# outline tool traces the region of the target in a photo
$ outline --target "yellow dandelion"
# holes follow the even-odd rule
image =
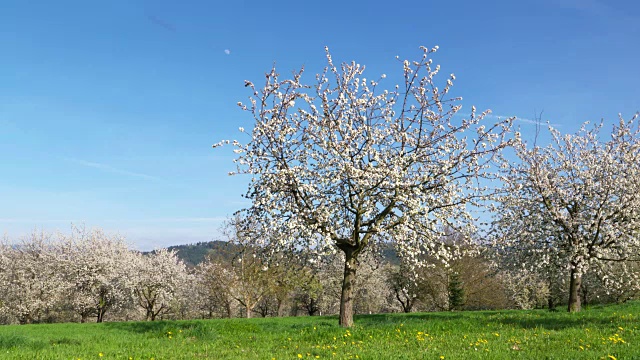
[[[297,354],[297,355],[298,358],[302,358],[303,357],[302,354]]]
[[[101,351],[98,355],[99,357],[103,357],[103,353]]]
[[[608,355],[608,359],[613,360],[617,360],[615,359],[617,358],[612,355]]]

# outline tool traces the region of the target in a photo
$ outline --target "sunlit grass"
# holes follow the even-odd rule
[[[590,308],[578,314],[540,310],[365,315],[356,317],[356,325],[350,329],[339,328],[336,317],[313,317],[143,322],[88,324],[52,324],[0,327],[0,358],[7,359],[298,359],[556,359],[625,359],[640,358],[640,303]]]

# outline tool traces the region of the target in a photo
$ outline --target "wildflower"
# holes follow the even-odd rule
[[[103,353],[101,351],[98,355],[99,357],[103,357]]]
[[[303,357],[302,354],[297,354],[297,355],[298,358],[302,358]]]

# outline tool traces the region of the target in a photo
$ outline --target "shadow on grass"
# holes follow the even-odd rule
[[[214,340],[217,336],[218,330],[209,323],[202,321],[147,321],[145,322],[124,322],[104,323],[104,327],[120,331],[129,332],[139,334],[145,334],[150,337],[161,338],[181,334],[184,336],[193,337],[202,340]]]
[[[513,317],[498,318],[494,319],[496,321],[506,325],[514,326],[526,329],[564,330],[572,328],[579,329],[587,327],[591,327],[604,328],[613,326],[610,318],[606,318],[594,316],[579,316],[573,317],[567,313],[565,316],[553,316],[547,317],[543,316],[539,317],[530,317],[526,318],[513,316]]]
[[[425,313],[360,315],[355,317],[355,325],[366,326],[375,326],[389,324],[399,324],[405,322],[426,322],[436,326],[442,326],[447,323],[473,328],[485,326],[490,323],[499,324],[526,329],[540,329],[556,331],[575,328],[579,329],[591,327],[596,328],[607,328],[620,326],[612,322],[612,314],[607,311],[600,311],[596,309],[592,309],[579,313],[570,314],[565,312],[531,311],[514,310],[498,311],[477,311],[445,312]]]
[[[424,321],[431,322],[454,321],[467,316],[459,312],[447,312],[449,313],[441,312],[433,313],[401,313],[403,314],[395,313],[380,314],[364,315],[355,315],[355,321],[357,325],[369,325],[373,326],[381,324],[387,324],[402,323],[408,321]]]
[[[40,340],[35,340],[24,336],[14,335],[0,337],[0,349],[2,349],[23,348],[35,349],[39,350],[44,348],[50,345],[44,341]]]

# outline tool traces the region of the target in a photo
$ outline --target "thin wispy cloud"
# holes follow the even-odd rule
[[[583,12],[589,13],[595,15],[603,15],[607,14],[611,12],[611,8],[604,2],[596,0],[555,0],[551,2],[560,7],[564,8],[577,10]]]
[[[66,158],[66,160],[77,164],[86,167],[97,169],[109,173],[141,178],[156,181],[161,179],[151,175],[135,172],[117,168],[106,164],[93,162],[79,159],[71,158]]]
[[[217,223],[225,221],[229,218],[228,217],[219,216],[215,217],[184,217],[162,218],[138,219],[103,219],[99,221],[102,223]],[[53,219],[31,218],[0,218],[0,223],[31,224],[60,223],[83,223],[83,221],[67,219]]]
[[[226,55],[230,55],[231,53],[232,52],[228,49],[225,49],[224,52]]]
[[[215,223],[224,221],[228,219],[227,217],[223,217],[219,216],[220,217],[188,217],[180,218],[182,217],[170,218],[159,218],[155,219],[143,220],[140,222],[162,222],[160,223],[169,222],[180,222],[203,223]]]
[[[560,127],[561,125],[562,124],[555,123],[551,123],[546,121],[542,121],[533,119],[519,117],[515,116],[515,121],[521,122],[527,124],[536,125],[541,124],[539,125],[548,124],[554,127]],[[492,114],[489,114],[485,117],[499,120],[503,120],[509,118],[509,116],[496,115]]]
[[[147,15],[147,19],[152,23],[156,25],[172,32],[176,32],[176,29],[174,25],[159,18],[154,15]]]
[[[504,120],[510,118],[515,117],[515,121],[531,125],[538,125],[536,124],[544,125],[548,123],[547,121],[538,121],[534,119],[525,118],[516,116],[508,116],[498,115],[490,113],[485,116],[485,118],[489,119]],[[457,115],[465,117],[472,116],[468,113],[458,113]],[[556,127],[561,127],[561,124],[555,123],[550,123],[549,121],[549,125]]]
[[[0,218],[0,223],[13,223],[20,224],[24,223],[31,224],[56,223],[69,223],[73,222],[71,220],[59,219],[42,219],[20,218]]]

